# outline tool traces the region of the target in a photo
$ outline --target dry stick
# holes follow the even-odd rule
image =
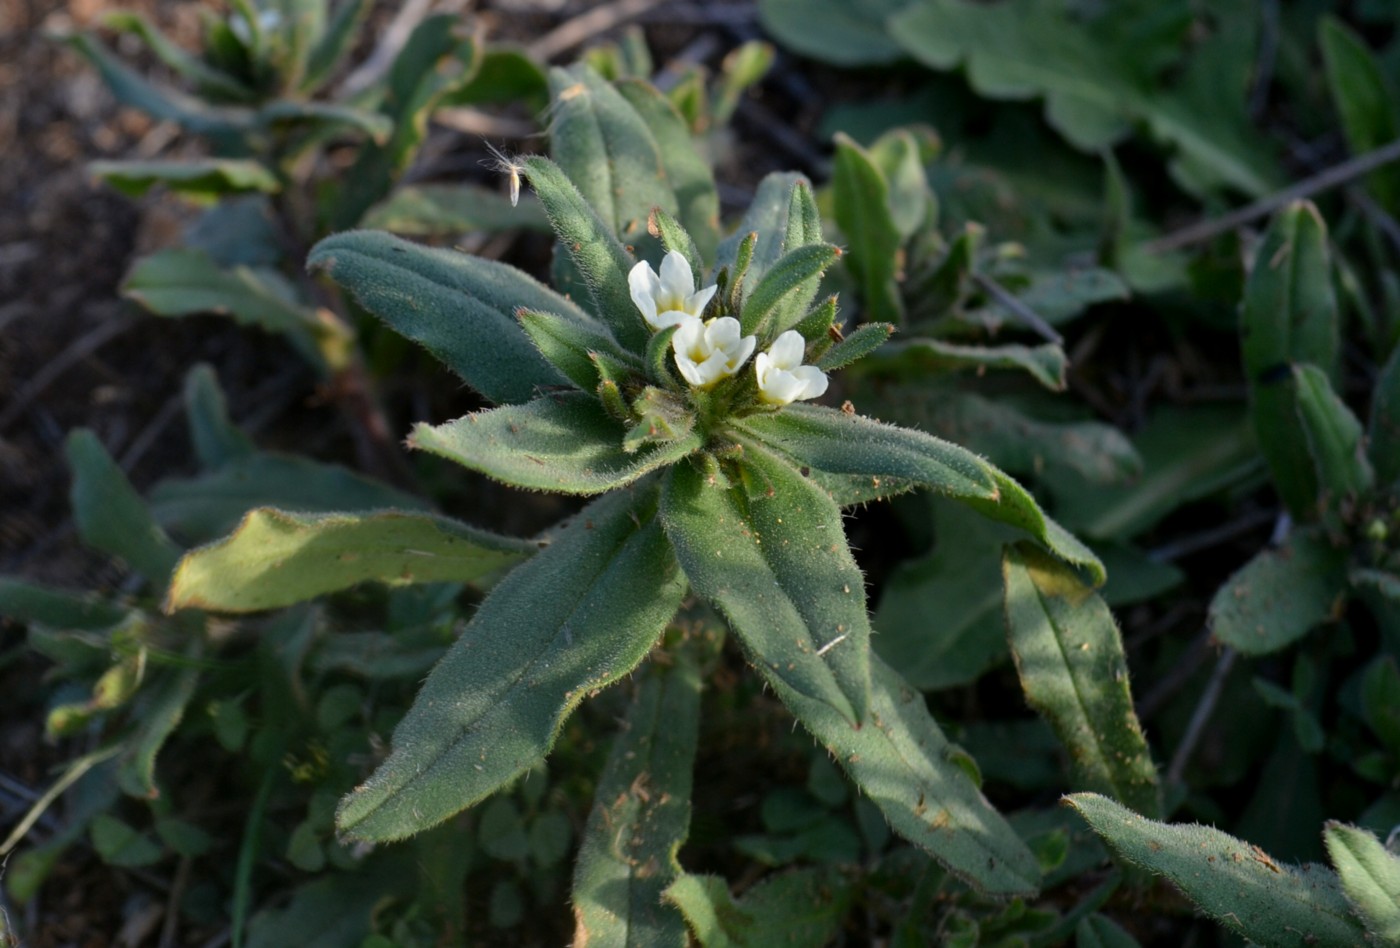
[[[1346,192],[1347,198],[1365,214],[1388,239],[1396,251],[1400,253],[1400,223],[1376,203],[1359,187],[1349,187]]]
[[[527,46],[527,53],[542,60],[547,60],[587,41],[597,34],[604,32],[661,4],[666,0],[615,0],[566,21],[539,39]]]
[[[1256,219],[1271,214],[1295,200],[1306,198],[1339,186],[1389,163],[1400,160],[1400,139],[1336,165],[1235,211],[1189,226],[1142,245],[1148,253],[1161,254],[1210,239]]]
[[[975,283],[1035,332],[1048,341],[1058,345],[1063,343],[1063,337],[1040,316],[1036,312],[990,277],[983,273],[973,271],[972,278]]]
[[[134,327],[137,321],[132,318],[111,320],[98,326],[75,341],[47,364],[15,395],[13,400],[0,415],[0,430],[4,430],[21,416],[33,400],[70,368],[119,335]]]
[[[1184,770],[1201,737],[1218,701],[1226,679],[1239,653],[1227,646],[1223,651],[1190,720],[1187,730],[1167,770],[1167,783],[1172,784],[1181,783]]]

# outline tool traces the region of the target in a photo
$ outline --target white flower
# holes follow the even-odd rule
[[[780,335],[765,353],[760,353],[755,360],[755,368],[761,400],[770,404],[785,405],[795,401],[815,398],[825,393],[829,384],[826,375],[815,366],[802,364],[805,348],[805,340],[797,330],[788,330]]]
[[[653,331],[658,331],[681,322],[683,317],[699,317],[717,289],[715,284],[695,291],[692,271],[684,255],[676,251],[669,251],[661,263],[659,276],[646,261],[639,262],[631,270],[628,277],[631,297]]]
[[[695,317],[682,313],[678,318],[679,327],[672,338],[672,345],[677,366],[684,378],[692,385],[699,388],[708,388],[723,378],[734,375],[751,356],[756,345],[756,336],[741,337],[740,323],[732,317],[723,317],[704,322]]]

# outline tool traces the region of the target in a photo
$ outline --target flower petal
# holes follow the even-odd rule
[[[717,291],[718,286],[713,284],[702,288],[691,294],[685,300],[685,310],[695,316],[700,316]]]
[[[694,278],[689,263],[683,255],[676,251],[669,251],[661,262],[659,282],[662,292],[679,302],[684,301],[695,291]]]
[[[628,280],[631,298],[649,325],[654,325],[657,315],[656,297],[661,289],[660,281],[649,263],[641,260],[629,271]]]
[[[801,365],[805,350],[805,338],[795,330],[788,330],[777,337],[770,347],[769,351],[776,366],[784,370],[791,370]]]
[[[793,400],[804,400],[816,398],[825,393],[829,386],[829,380],[825,373],[814,365],[803,365],[791,370],[791,375],[803,385],[801,392],[795,396]]]

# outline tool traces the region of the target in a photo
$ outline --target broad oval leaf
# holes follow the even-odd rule
[[[1093,590],[1083,585],[1071,570],[1036,547],[1022,542],[1007,547],[1003,559],[1006,626],[1012,654],[1028,702],[1049,721],[1067,750],[1085,787],[1104,792],[1147,817],[1159,817],[1161,806],[1156,772],[1132,702],[1127,667],[1118,628],[1106,604]]]
[[[728,486],[710,482],[696,466],[681,463],[672,468],[663,487],[661,518],[682,567],[696,591],[724,614],[756,666],[782,680],[796,693],[826,706],[856,725],[865,718],[869,689],[869,627],[863,578],[850,553],[839,508],[826,493],[808,482],[792,467],[757,446],[746,448],[738,483]]]
[[[336,820],[341,831],[354,838],[379,841],[403,838],[436,824],[501,788],[548,753],[564,719],[585,696],[625,676],[641,661],[676,612],[686,585],[654,514],[653,492],[635,498],[621,491],[593,502],[553,535],[550,546],[511,573],[492,591],[452,648],[431,673],[406,717],[394,731],[392,754],[371,777],[342,800]]]
[[[519,487],[578,494],[595,494],[625,485],[653,470],[677,461],[701,447],[702,437],[693,431],[674,441],[654,442],[630,453],[624,448],[625,428],[594,398],[578,391],[546,396],[523,405],[509,405],[476,413],[436,427],[421,423],[415,427],[409,439],[410,446],[434,453],[491,477]]]
[[[520,308],[550,312],[587,322],[592,320],[578,307],[512,266],[452,251],[425,247],[379,232],[353,231],[328,237],[315,245],[308,258],[308,268],[321,270],[354,295],[358,302],[397,332],[423,346],[489,400],[505,404],[528,401],[543,387],[566,384],[567,380],[542,357],[517,324],[514,314]]]
[[[1365,944],[1365,931],[1351,912],[1336,874],[1318,865],[1294,866],[1277,862],[1259,848],[1207,826],[1157,823],[1098,794],[1082,793],[1064,797],[1119,856],[1130,863],[1166,877],[1202,910],[1248,941],[1277,948],[1305,948],[1317,945],[1351,946]]]
[[[1306,530],[1294,532],[1280,548],[1261,552],[1228,579],[1215,594],[1208,613],[1213,636],[1244,654],[1264,654],[1284,648],[1333,615],[1345,589],[1346,551],[1334,548],[1321,533]]]
[[[369,513],[295,514],[269,507],[250,511],[234,533],[220,541],[188,553],[177,567],[166,601],[166,611],[191,608],[230,612],[244,612],[283,607],[370,580],[395,584],[441,582],[470,583],[512,566],[535,551],[538,545],[487,533],[439,516],[398,511],[380,511]]]

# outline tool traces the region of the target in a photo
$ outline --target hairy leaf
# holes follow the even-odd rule
[[[355,839],[397,840],[432,826],[489,795],[536,763],[550,749],[566,716],[588,694],[625,676],[642,660],[680,604],[686,585],[653,512],[651,491],[635,498],[621,492],[595,500],[552,536],[550,546],[509,574],[490,594],[444,659],[436,666],[393,736],[393,752],[371,777],[342,800],[337,817],[338,828]]]
[[[1319,21],[1319,41],[1332,101],[1339,115],[1349,148],[1355,155],[1367,152],[1400,139],[1400,99],[1381,64],[1362,39],[1339,19],[1329,15]],[[1393,207],[1400,196],[1400,171],[1392,165],[1373,171],[1366,181],[1377,201],[1384,207]]]
[[[711,875],[683,874],[665,890],[664,899],[681,911],[701,948],[762,948],[775,945],[826,945],[837,935],[854,893],[832,870],[807,869],[771,876],[749,889],[742,900],[734,900],[724,879]]]
[[[1022,542],[1007,547],[1002,565],[1005,588],[1006,625],[1012,654],[1028,702],[1049,721],[1067,750],[1083,786],[1106,793],[1147,817],[1160,816],[1161,805],[1156,772],[1133,705],[1122,643],[1116,623],[1106,604],[1093,590],[1083,585],[1072,571],[1037,548]]]
[[[31,583],[15,578],[0,576],[0,615],[19,622],[36,623],[63,630],[97,630],[109,628],[124,620],[129,614],[129,610],[91,595],[52,588]]]
[[[1364,433],[1360,422],[1333,389],[1326,375],[1314,365],[1298,364],[1293,367],[1297,412],[1315,468],[1320,491],[1319,500],[1324,508],[1333,507],[1339,501],[1358,498],[1372,488],[1376,476],[1367,457]]]
[[[282,187],[276,176],[260,163],[253,160],[206,158],[190,161],[94,161],[87,166],[89,173],[128,196],[139,197],[157,185],[162,185],[171,191],[204,202],[211,202],[222,195],[252,192],[275,193]]]
[[[283,607],[371,580],[393,584],[440,582],[469,583],[513,566],[537,549],[536,545],[487,533],[442,517],[397,511],[381,511],[364,514],[294,514],[269,507],[250,511],[234,533],[219,542],[188,553],[177,567],[166,601],[167,612],[190,607],[234,613]]]
[[[1346,551],[1334,548],[1323,535],[1309,530],[1295,531],[1281,547],[1260,553],[1227,580],[1216,593],[1209,607],[1209,622],[1215,638],[1245,654],[1264,654],[1282,649],[1306,634],[1311,628],[1334,615],[1345,588]]]
[[[889,186],[879,166],[860,146],[846,135],[838,133],[835,139],[836,153],[833,167],[832,194],[836,222],[849,243],[849,250],[843,259],[861,285],[867,320],[903,323],[904,311],[897,275],[900,265],[898,253],[903,239],[890,206]]]
[[[1277,862],[1259,848],[1207,826],[1157,823],[1097,794],[1080,793],[1065,798],[1118,855],[1130,863],[1166,877],[1192,901],[1228,929],[1253,942],[1280,948],[1306,948],[1313,945],[1358,945],[1364,943],[1365,931],[1349,910],[1337,875],[1317,865],[1294,866]]]
[[[371,208],[360,222],[366,228],[381,229],[408,235],[441,236],[479,232],[493,232],[516,229],[549,233],[548,220],[538,202],[526,196],[514,207],[505,196],[474,184],[420,184],[397,188],[390,197]]]
[[[702,439],[696,432],[671,442],[653,443],[630,453],[624,447],[625,428],[593,396],[571,392],[546,396],[524,405],[511,405],[473,414],[437,427],[418,423],[410,437],[410,445],[439,455],[504,482],[526,488],[581,494],[600,493],[629,483],[651,471],[679,460],[701,447]]]
[[[1324,832],[1324,839],[1330,857],[1340,877],[1344,894],[1364,922],[1368,931],[1386,944],[1400,944],[1400,857],[1390,851],[1368,831],[1336,822],[1328,822]]]

